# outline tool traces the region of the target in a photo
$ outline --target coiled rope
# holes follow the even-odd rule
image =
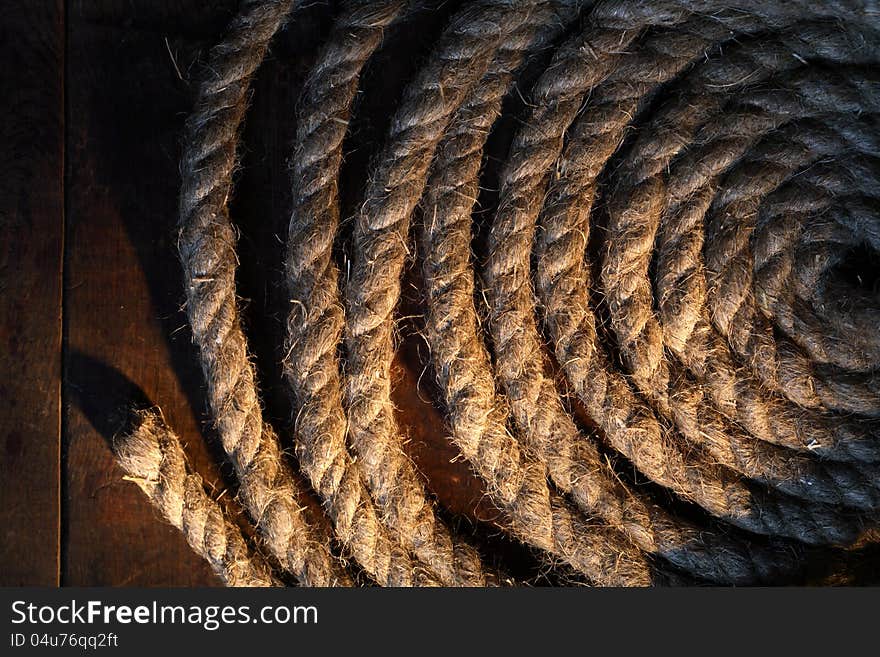
[[[249,87],[273,37],[297,9],[294,0],[244,0],[224,39],[207,57],[185,136],[180,203],[180,248],[190,325],[200,352],[213,419],[259,541],[253,551],[185,468],[179,444],[157,415],[140,415],[137,430],[116,444],[121,462],[167,517],[230,585],[278,584],[262,556],[303,585],[351,585],[350,565],[381,586],[512,584],[481,546],[454,531],[441,516],[416,466],[406,456],[392,401],[396,315],[408,258],[421,269],[425,339],[452,440],[500,512],[497,527],[535,550],[549,567],[563,564],[595,585],[790,582],[816,550],[842,551],[871,539],[880,506],[880,284],[880,130],[880,10],[870,1],[667,0],[480,0],[462,3],[401,98],[346,235],[341,229],[339,187],[345,141],[363,72],[390,26],[403,23],[418,6],[405,0],[344,1],[302,92],[291,162],[293,201],[284,258],[289,297],[283,372],[296,404],[295,463],[288,463],[276,433],[264,419],[236,298],[236,232],[227,206]],[[513,96],[526,102],[500,166],[487,159],[490,140]],[[319,523],[296,500],[314,493],[330,523]],[[342,277],[334,248],[347,239],[351,266]],[[312,491],[300,490],[290,465],[300,468]],[[482,190],[497,176],[497,199]]]

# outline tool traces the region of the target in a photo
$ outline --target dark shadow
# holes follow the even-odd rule
[[[68,123],[67,186],[69,190],[68,249],[76,248],[78,227],[90,221],[87,210],[92,199],[82,190],[92,190],[118,214],[138,260],[130,265],[141,269],[149,290],[151,313],[165,336],[175,373],[195,415],[204,422],[206,405],[203,379],[182,308],[182,275],[175,248],[178,186],[179,134],[192,100],[188,79],[199,52],[215,40],[234,11],[234,1],[207,6],[187,17],[164,15],[161,7],[142,6],[123,16],[107,15],[89,16],[89,7],[77,7],[68,42],[68,60],[80,63],[70,72],[68,105],[76,111]],[[76,353],[67,355],[68,385],[90,391],[81,399],[95,411],[111,409],[110,401],[99,410],[91,390],[118,400],[118,390],[98,382],[123,384],[108,374],[113,369]],[[91,419],[99,431],[104,424],[93,412]],[[100,48],[103,56],[96,59],[93,52]]]
[[[132,430],[133,411],[151,408],[153,404],[144,391],[115,367],[100,361],[75,349],[71,349],[67,354],[69,376],[66,382],[69,402],[81,410],[91,425],[105,440],[112,450],[114,437]]]
[[[75,349],[70,349],[67,354],[68,362],[67,397],[71,404],[80,410],[98,434],[105,440],[112,451],[114,437],[133,431],[134,412],[157,406],[140,387],[115,367]],[[208,441],[209,454],[218,465],[226,461],[218,441]],[[225,478],[224,484],[231,489],[236,490],[231,472]]]

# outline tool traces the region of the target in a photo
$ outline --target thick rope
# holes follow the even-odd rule
[[[541,230],[537,241],[538,273],[537,281],[545,312],[545,325],[555,343],[557,358],[587,409],[613,443],[626,425],[620,422],[629,395],[622,381],[614,381],[608,364],[598,362],[595,321],[585,291],[589,288],[590,272],[582,263],[589,232],[589,210],[595,197],[598,175],[620,142],[640,100],[657,81],[658,62],[662,62],[662,41],[655,38],[642,45],[647,56],[634,55],[593,93],[582,119],[574,126],[559,168],[562,174],[552,185],[541,219]],[[704,67],[726,76],[709,88],[726,89],[726,81],[740,79],[749,69],[749,58],[737,54],[744,49],[734,46],[725,50],[724,57],[707,61]],[[793,473],[790,465],[778,459],[774,477],[790,490],[793,482],[803,492],[808,485],[801,478],[810,463]],[[760,41],[762,62],[783,61],[782,51],[789,60],[791,51],[764,38]],[[700,388],[684,383],[666,396],[678,411],[688,408],[690,391]],[[684,119],[691,117],[705,96],[698,98],[687,95],[680,105],[689,111],[668,124],[678,127]],[[718,427],[717,419],[704,417],[689,424],[702,436]],[[739,455],[727,459],[726,463],[750,466],[765,463],[759,458]],[[825,53],[829,50],[828,40],[837,36],[826,32],[825,39],[810,40]],[[726,425],[720,435],[730,438],[738,435],[735,427]],[[741,132],[742,126],[725,115],[723,124]],[[686,34],[706,34],[709,30],[681,30]],[[649,436],[661,435],[659,428],[648,428]],[[642,88],[631,83],[632,79],[645,81]],[[819,496],[818,488],[810,490],[810,496]],[[667,135],[669,130],[644,133]],[[694,166],[681,169],[692,174]]]
[[[284,372],[297,398],[297,456],[316,490],[329,501],[332,514],[341,506],[348,517],[373,507],[365,487],[360,481],[362,471],[384,520],[404,545],[436,572],[442,583],[449,585],[485,585],[486,579],[478,552],[455,537],[436,516],[416,471],[394,438],[396,427],[378,439],[356,441],[358,463],[349,455],[346,443],[346,422],[337,349],[345,325],[338,285],[338,271],[331,254],[339,220],[337,180],[342,158],[342,147],[362,68],[381,43],[383,30],[400,15],[406,4],[400,0],[384,2],[360,2],[345,10],[304,89],[296,143],[291,163],[294,188],[294,203],[288,238],[286,260],[292,307],[287,321],[288,343]]]
[[[270,40],[290,10],[292,2],[246,2],[230,26],[225,41],[211,49],[200,85],[195,110],[187,121],[185,146],[182,162],[179,251],[183,265],[187,303],[186,308],[195,342],[199,346],[211,410],[221,442],[235,469],[239,482],[239,494],[274,557],[304,585],[329,585],[350,581],[329,551],[329,538],[310,525],[298,503],[300,492],[282,460],[277,436],[263,420],[254,375],[239,317],[235,295],[235,232],[229,220],[227,201],[230,191],[239,129],[245,113],[247,92],[252,74],[262,60]]]
[[[289,294],[283,372],[295,398],[294,457],[329,519],[330,533],[299,506],[300,490],[263,415],[235,299],[236,235],[226,206],[250,81],[294,2],[248,0],[234,20],[223,43],[211,50],[187,130],[182,169],[180,239],[189,319],[198,345],[217,431],[239,479],[240,497],[272,557],[303,584],[350,583],[330,549],[337,544],[367,578],[384,585],[484,585],[497,582],[475,548],[440,520],[422,475],[406,455],[392,400],[396,315],[408,258],[420,259],[425,304],[424,335],[451,438],[501,514],[493,524],[532,548],[546,569],[560,563],[599,585],[708,582],[744,584],[795,580],[813,554],[831,554],[835,564],[852,561],[839,549],[869,544],[878,520],[880,308],[868,262],[880,249],[876,207],[880,195],[879,84],[880,30],[876,13],[859,0],[808,1],[633,0],[480,0],[459,6],[402,95],[351,219],[350,243],[341,229],[339,189],[345,143],[364,72],[389,26],[406,22],[410,5],[403,0],[345,1],[303,90],[291,163],[293,200],[284,260]],[[520,122],[508,122],[505,108],[525,105]],[[498,145],[512,126],[512,142],[498,163]],[[351,256],[342,275],[338,247]],[[418,249],[410,249],[410,228],[417,228]]]
[[[466,15],[449,36],[452,54],[440,49],[438,71],[433,70],[409,89],[419,92],[411,98],[412,109],[406,99],[393,127],[387,158],[381,159],[355,227],[355,253],[353,273],[347,288],[351,315],[347,337],[351,372],[349,398],[358,404],[351,416],[355,436],[363,414],[386,434],[390,423],[390,366],[393,355],[393,310],[399,296],[410,216],[423,190],[431,157],[454,111],[465,99],[464,92],[488,72],[491,53],[484,49],[497,38],[506,48],[525,49],[534,37],[534,25],[542,25],[548,3],[500,3],[487,3],[478,16]],[[510,516],[516,536],[571,563],[598,583],[647,584],[650,570],[637,551],[612,530],[588,526],[568,504],[548,491],[545,468],[527,458],[502,427],[494,432],[453,432],[459,448],[485,482],[495,503]],[[461,62],[462,42],[474,42],[466,60]],[[500,70],[510,66],[507,53],[500,53]]]
[[[386,146],[355,222],[356,251],[346,291],[347,321],[345,335],[349,375],[345,390],[351,444],[358,454],[376,499],[398,525],[419,526],[418,517],[426,507],[417,474],[402,453],[391,401],[392,314],[400,292],[400,278],[406,251],[409,215],[416,203],[433,147],[442,135],[450,116],[468,86],[479,80],[480,71],[471,71],[472,62],[489,59],[503,30],[491,14],[508,3],[482,3],[458,16],[445,33],[438,48],[416,80],[408,88],[400,109],[394,119]]]
[[[548,170],[560,152],[562,132],[580,107],[582,97],[598,80],[574,76],[565,65],[576,66],[582,62],[573,54],[568,62],[552,67],[537,89],[548,89],[527,125],[515,140],[503,182],[501,203],[493,227],[486,284],[493,318],[493,336],[501,375],[515,408],[518,401],[523,409],[520,421],[526,426],[553,405],[540,397],[542,376],[539,339],[531,321],[532,303],[527,272],[535,217]],[[580,354],[558,354],[562,365],[573,371],[574,385],[613,444],[649,477],[704,506],[707,510],[751,531],[792,536],[811,542],[851,540],[859,525],[855,521],[838,518],[830,508],[806,507],[784,496],[769,495],[734,477],[700,455],[678,449],[660,427],[637,427],[646,434],[637,437],[622,431],[621,419],[626,417],[627,393],[622,383],[609,393],[607,378],[588,371],[593,350],[587,333],[576,337]],[[779,16],[738,14],[727,21],[721,13],[711,15],[714,23],[752,31],[757,24],[778,22]],[[667,40],[666,49],[680,54],[690,33],[686,25]],[[598,113],[584,112],[583,123],[603,131],[607,126],[600,104]],[[647,80],[663,79],[662,58],[654,56]],[[549,317],[551,332],[560,319],[575,331],[585,328],[567,318]],[[581,152],[565,160],[583,168],[590,154]],[[618,286],[608,292],[611,302],[626,290],[625,281],[617,280]],[[619,259],[622,272],[631,272],[633,257]],[[572,306],[556,302],[550,309],[571,314]],[[548,268],[563,269],[546,255],[541,263]],[[584,203],[572,204],[572,211],[584,213]],[[608,240],[612,254],[622,238]],[[623,135],[619,133],[610,142],[612,151]],[[602,74],[601,67],[589,65],[588,72]],[[650,249],[650,239],[632,243]],[[568,284],[567,290],[585,290],[585,286]],[[598,39],[591,36],[588,41],[593,51]],[[622,312],[618,315],[631,322],[633,315]],[[624,109],[622,114],[627,117],[637,108]],[[615,26],[621,16],[611,13]],[[584,81],[572,89],[571,80]],[[557,346],[564,346],[557,332]],[[711,32],[703,27],[698,34]],[[616,57],[616,49],[607,56]]]
[[[825,83],[809,78],[800,81],[794,72],[787,94],[784,89],[763,97],[778,117],[774,122],[770,116],[724,116],[722,132],[709,144],[687,154],[678,174],[670,177],[676,195],[668,201],[681,215],[670,218],[676,233],[663,235],[658,252],[661,315],[667,319],[669,348],[686,358],[685,353],[705,352],[708,347],[686,344],[693,334],[698,345],[699,312],[693,309],[705,295],[700,288],[701,275],[693,275],[694,264],[686,260],[701,249],[701,232],[693,229],[701,205],[711,199],[711,181],[737,158],[734,138],[743,150],[762,133],[800,117],[843,110],[864,101],[869,109],[873,100],[841,83]],[[610,229],[621,235],[628,227],[615,221],[639,203],[650,202],[652,191],[660,188],[658,179],[689,130],[728,97],[717,90],[732,88],[730,70],[762,67],[748,81],[758,84],[776,68],[790,69],[792,47],[803,53],[800,57],[821,56],[839,61],[861,56],[868,61],[877,54],[851,51],[852,36],[820,29],[811,33],[824,39],[815,41],[792,38],[777,47],[762,38],[749,47],[736,48],[721,61],[701,68],[688,89],[707,89],[703,92],[689,91],[684,102],[657,118],[658,130],[652,140],[640,139],[637,150],[649,153],[650,163],[635,156],[627,160],[628,165],[653,173],[630,174],[639,183],[625,184],[617,191],[619,209],[613,211]],[[635,381],[643,391],[654,385],[661,407],[667,406],[674,392],[661,391],[673,377],[662,359],[662,331],[644,304],[644,284],[628,293],[630,277],[635,282],[632,258],[639,257],[639,271],[644,271],[644,256],[638,256],[626,246],[637,242],[629,238],[610,241],[611,247],[603,273],[605,285],[609,287],[616,332],[624,342],[624,357],[630,360]],[[661,206],[652,204],[648,213],[634,210],[628,216],[645,230],[651,231],[651,217],[661,215]],[[731,417],[743,423],[762,412],[749,407]],[[842,102],[830,109],[826,102],[813,103],[814,91],[818,99],[832,95]],[[701,186],[694,167],[717,173]],[[785,431],[786,423],[773,422],[775,433]],[[720,387],[718,380],[708,376],[706,385]],[[814,434],[821,432],[821,420],[810,423],[817,426]],[[681,208],[675,208],[676,199],[686,199]],[[754,428],[758,437],[765,438],[768,433]],[[644,321],[638,333],[630,330]],[[821,44],[819,54],[811,43]],[[725,405],[719,402],[719,410],[727,412]],[[819,439],[813,434],[810,443]],[[807,25],[803,32],[811,34]]]
[[[480,345],[473,302],[473,277],[469,261],[471,235],[470,215],[475,198],[482,145],[503,93],[497,95],[496,85],[482,83],[476,95],[482,103],[470,102],[461,112],[466,120],[457,125],[438,152],[425,200],[426,218],[423,231],[426,288],[428,295],[428,334],[433,357],[448,402],[452,427],[465,436],[486,433],[490,424],[499,421],[488,357]],[[646,551],[664,554],[678,566],[717,581],[754,582],[780,568],[791,567],[791,561],[780,551],[770,554],[760,550],[749,550],[745,545],[683,522],[681,527],[661,509],[631,496],[610,473],[597,451],[589,442],[578,440],[577,431],[560,406],[552,416],[552,396],[542,402],[546,416],[528,418],[532,443],[545,456],[553,481],[571,495],[585,511],[598,514],[626,533]],[[649,50],[655,62],[657,54]]]
[[[279,586],[283,585],[272,575],[268,564],[247,546],[238,527],[228,520],[222,507],[206,494],[201,477],[190,472],[183,450],[177,437],[168,429],[160,415],[154,411],[136,413],[134,426],[129,434],[114,439],[114,451],[120,465],[161,513],[167,521],[182,532],[191,548],[208,562],[213,570],[227,586]]]

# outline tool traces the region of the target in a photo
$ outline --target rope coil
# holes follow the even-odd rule
[[[384,31],[420,9],[406,0],[344,1],[302,91],[291,161],[292,206],[284,258],[289,295],[283,373],[295,401],[294,459],[312,491],[301,490],[263,413],[235,294],[236,234],[227,205],[250,85],[272,39],[297,8],[293,0],[244,0],[224,39],[208,56],[186,132],[182,166],[179,245],[193,339],[199,347],[213,418],[263,549],[282,570],[303,585],[352,585],[349,563],[377,585],[481,586],[514,583],[475,541],[456,532],[438,511],[421,474],[406,455],[392,400],[396,318],[407,263],[413,258],[421,274],[425,339],[452,442],[485,486],[503,531],[534,549],[549,568],[565,566],[597,585],[779,582],[795,578],[816,551],[838,554],[872,539],[880,505],[880,341],[876,328],[880,312],[880,174],[880,11],[869,2],[670,0],[480,0],[462,3],[403,94],[344,237],[339,187],[345,142],[365,67],[383,44]],[[259,555],[237,542],[226,552],[255,570],[234,574],[215,548],[206,550],[154,486],[143,489],[228,583],[276,583]],[[516,95],[526,100],[502,163],[486,157],[494,131],[508,120],[506,100]],[[132,434],[142,453],[180,448],[160,421]],[[312,492],[320,499],[329,529],[295,501]],[[334,248],[347,238],[351,265],[342,277]],[[130,451],[119,448],[120,460],[134,473]],[[497,200],[483,190],[497,174]]]

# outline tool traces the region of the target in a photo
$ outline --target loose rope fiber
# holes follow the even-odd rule
[[[481,0],[459,2],[401,95],[351,211],[343,200],[344,158],[367,72],[391,29],[406,30],[415,15],[438,8],[405,0],[348,0],[333,6],[334,24],[302,88],[290,158],[292,201],[283,263],[288,296],[282,368],[296,419],[280,436],[265,418],[236,296],[237,234],[228,206],[251,85],[274,37],[299,10],[295,0],[244,0],[223,41],[208,53],[184,136],[179,232],[187,314],[200,355],[215,429],[238,480],[238,498],[254,526],[253,550],[187,467],[178,441],[155,413],[137,415],[134,432],[116,442],[118,460],[156,506],[228,585],[275,585],[292,577],[301,585],[482,586],[531,582],[494,553],[486,533],[501,532],[529,549],[542,573],[599,586],[803,583],[816,562],[835,564],[829,582],[851,581],[841,567],[876,539],[880,505],[880,9],[871,0],[740,0]],[[393,372],[404,287],[415,281],[423,315],[408,319],[428,344],[435,405],[444,413],[450,440],[480,482],[497,516],[470,537],[436,504],[429,482],[404,449],[408,434],[395,413]],[[313,494],[327,518],[317,518],[302,501]]]

